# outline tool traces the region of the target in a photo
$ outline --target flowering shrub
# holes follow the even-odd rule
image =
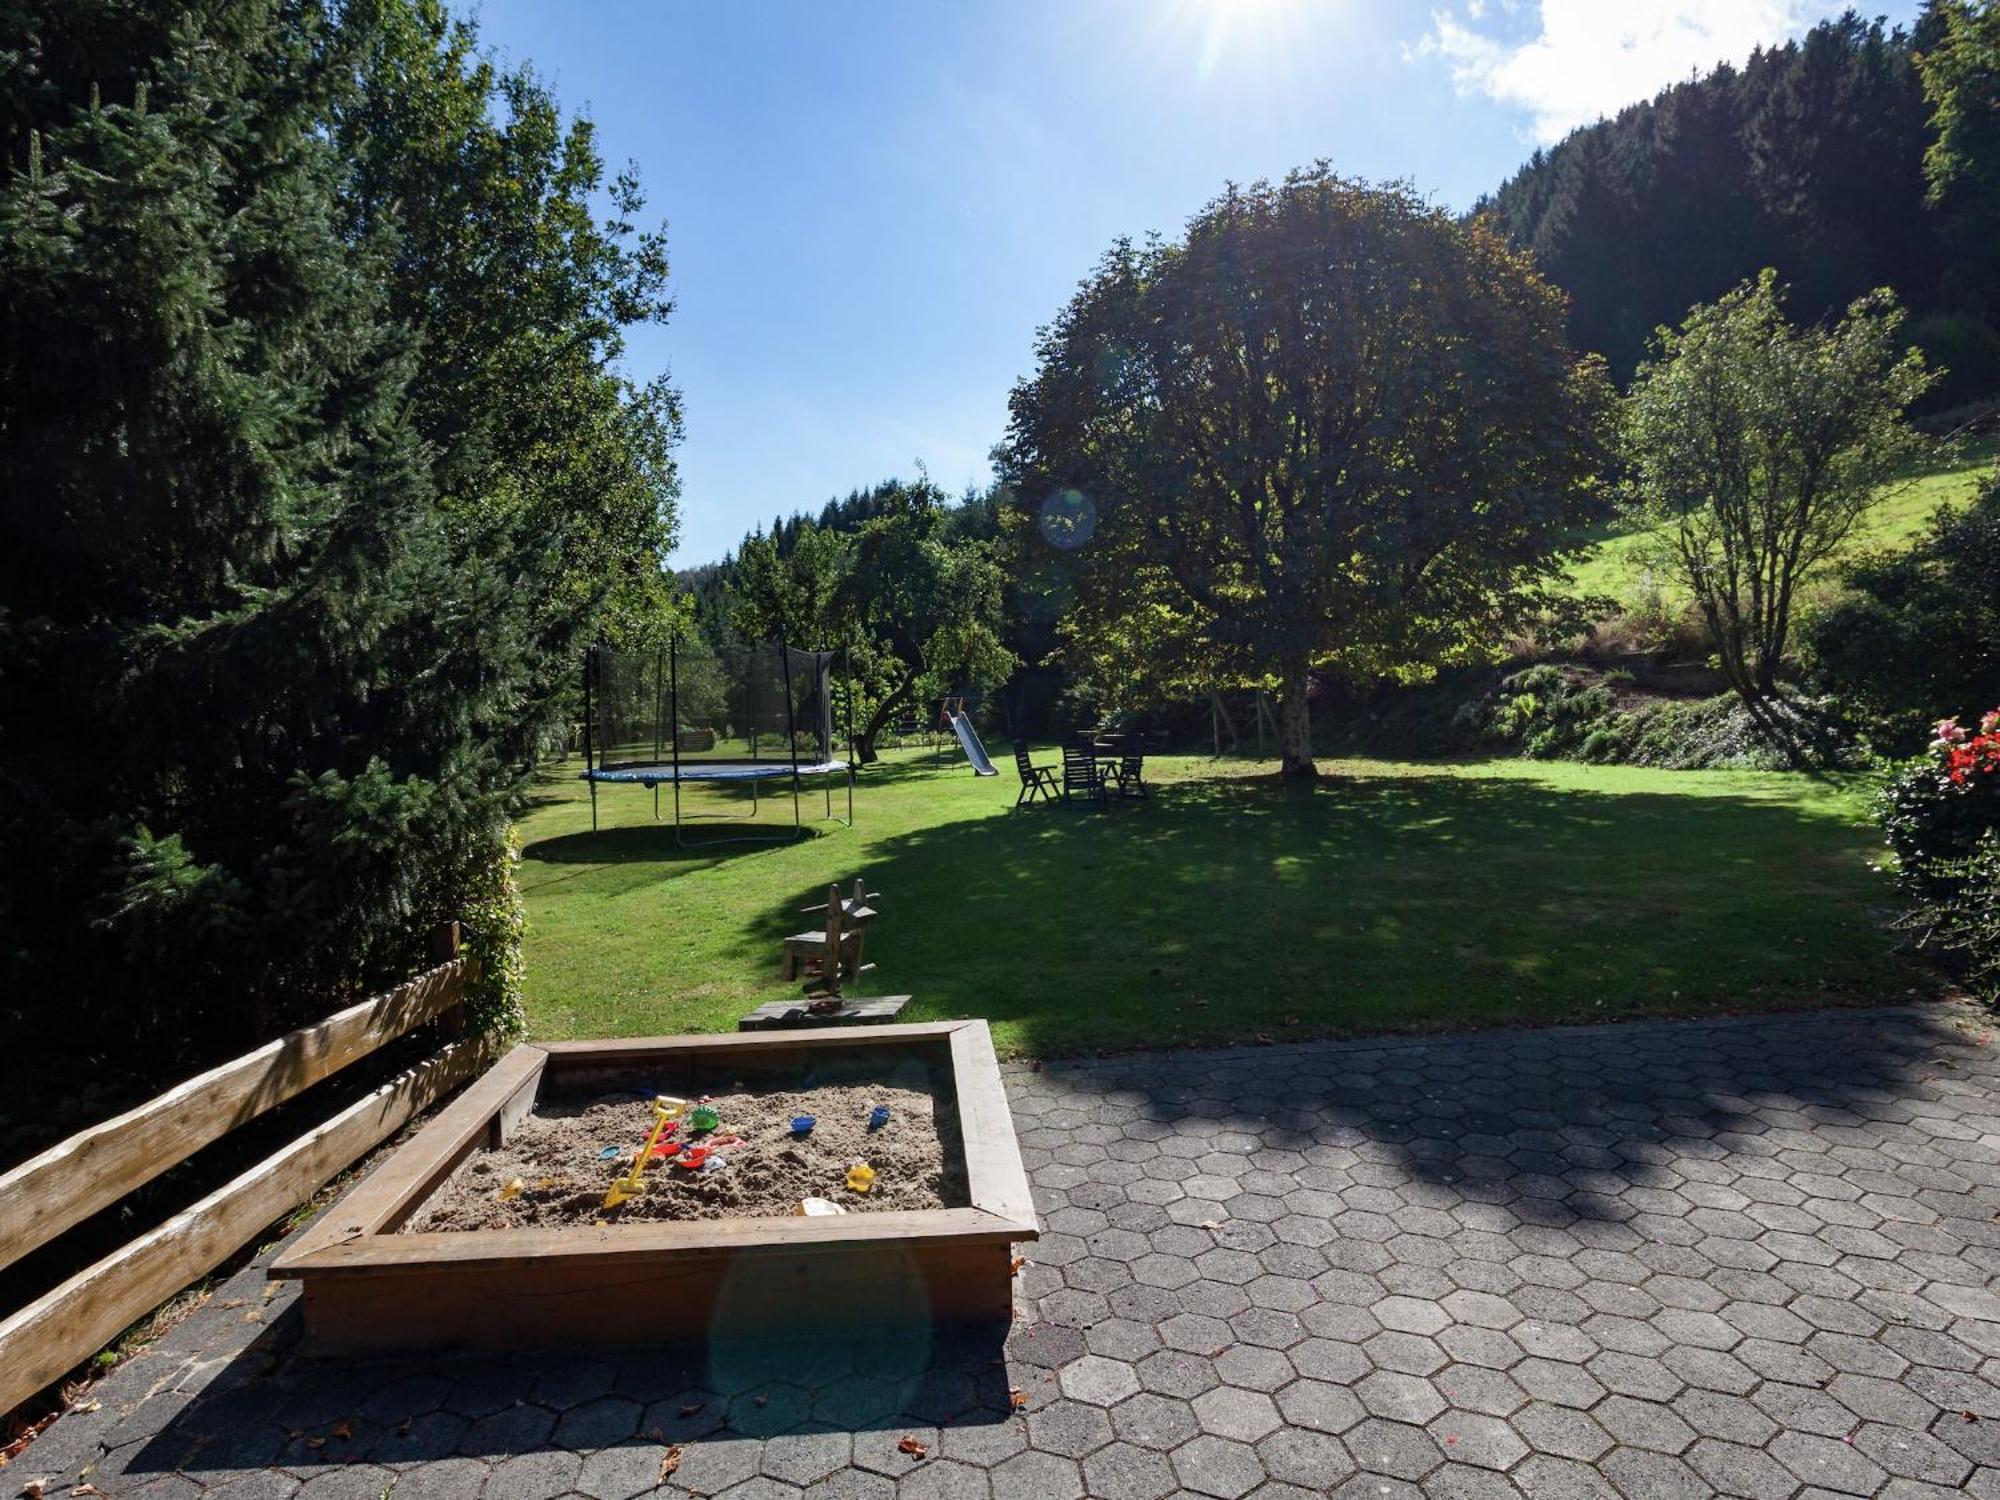
[[[1983,716],[1975,733],[1951,718],[1936,724],[1929,752],[1909,765],[1882,794],[1881,809],[1888,842],[1896,854],[1898,880],[1914,904],[1904,924],[1919,933],[1919,944],[1950,955],[1974,990],[1989,999],[2000,998],[2000,708]]]
[[[2000,709],[1995,709],[1982,717],[1978,734],[1970,734],[1953,718],[1940,721],[1934,726],[1932,750],[1942,755],[1947,779],[1957,786],[1967,786],[1975,774],[1991,774],[2000,770]]]

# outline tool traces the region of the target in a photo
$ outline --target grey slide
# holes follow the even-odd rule
[[[968,715],[963,712],[951,714],[951,723],[964,750],[976,774],[980,776],[996,776],[998,772],[989,759]]]

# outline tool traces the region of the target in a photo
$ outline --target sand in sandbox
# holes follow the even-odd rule
[[[850,1213],[960,1207],[968,1202],[954,1109],[924,1089],[857,1082],[783,1092],[745,1089],[706,1096],[722,1120],[717,1131],[687,1137],[693,1143],[708,1143],[727,1164],[718,1170],[686,1170],[658,1156],[645,1168],[643,1191],[608,1211],[601,1206],[608,1185],[626,1173],[653,1124],[651,1096],[630,1090],[567,1101],[539,1101],[503,1148],[475,1151],[400,1228],[400,1233],[788,1215],[807,1196],[835,1201]],[[846,1171],[858,1160],[873,1168],[877,1176],[865,1195],[845,1187]],[[792,1134],[790,1120],[808,1113],[818,1121],[806,1136]],[[867,1130],[871,1110],[888,1105],[890,1121],[877,1131]],[[516,1178],[523,1184],[518,1194],[503,1200],[500,1193]],[[615,1159],[601,1156],[611,1146],[620,1148]]]

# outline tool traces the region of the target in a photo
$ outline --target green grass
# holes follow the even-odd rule
[[[1938,470],[1886,485],[1843,550],[1849,555],[1869,548],[1906,547],[1921,531],[1939,505],[1955,505],[1971,498],[1980,479],[1990,471],[2000,447],[1988,442],[1967,447],[1956,459]],[[1669,579],[1651,578],[1645,553],[1664,533],[1615,522],[1605,528],[1572,570],[1573,594],[1609,596],[1630,607],[1655,592],[1668,601],[1677,601],[1685,592]]]
[[[829,882],[865,873],[885,912],[871,934],[868,993],[913,993],[912,1019],[985,1016],[1009,1055],[1515,1022],[1534,1023],[1900,1000],[1927,982],[1897,955],[1879,920],[1894,894],[1870,865],[1878,842],[1867,822],[1865,788],[1776,774],[1679,772],[1515,761],[1446,766],[1342,761],[1347,780],[1300,799],[1249,773],[1271,768],[1172,756],[1150,764],[1162,784],[1151,804],[1010,812],[1015,780],[928,770],[928,757],[911,751],[863,774],[855,830],[833,828],[788,846],[682,851],[637,787],[602,792],[603,831],[590,833],[587,798],[569,770],[546,779],[524,823],[530,1017],[535,1036],[554,1038],[730,1029],[751,1005],[788,993],[777,977],[780,941]]]

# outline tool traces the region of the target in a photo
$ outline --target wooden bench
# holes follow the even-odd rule
[[[844,984],[870,967],[863,959],[866,930],[878,913],[865,903],[880,893],[866,893],[863,879],[856,878],[851,899],[843,900],[838,886],[829,886],[826,903],[802,909],[807,913],[825,912],[825,927],[785,937],[783,944],[783,978],[789,982],[804,976],[810,986],[831,995],[839,995]]]

